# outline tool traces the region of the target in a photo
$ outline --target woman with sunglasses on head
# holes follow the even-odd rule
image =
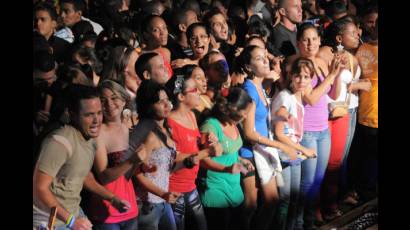
[[[185,229],[185,216],[186,212],[191,213],[195,219],[199,229],[207,229],[206,220],[204,214],[203,207],[200,201],[199,196],[195,182],[199,168],[199,163],[201,160],[201,164],[221,170],[229,170],[224,166],[208,160],[209,156],[216,156],[221,154],[222,150],[220,144],[216,143],[215,137],[209,136],[208,139],[211,143],[208,148],[200,149],[200,145],[201,138],[196,119],[194,114],[191,110],[198,106],[200,101],[198,88],[195,81],[187,71],[185,75],[178,75],[173,77],[167,82],[166,86],[169,91],[174,108],[167,120],[169,125],[172,130],[172,136],[175,141],[178,152],[175,162],[182,162],[186,167],[173,173],[170,177],[170,191],[182,193],[182,195],[173,206],[174,213],[178,229]],[[204,164],[202,161],[206,161]]]

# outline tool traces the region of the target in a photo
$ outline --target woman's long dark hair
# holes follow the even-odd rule
[[[216,96],[215,104],[211,110],[210,117],[213,117],[217,119],[222,123],[226,123],[232,120],[235,121],[240,121],[243,117],[238,113],[247,107],[253,101],[246,91],[238,87],[232,87],[229,91],[228,97]]]
[[[169,148],[171,147],[167,143],[167,136],[163,133],[161,129],[154,120],[155,120],[155,111],[153,107],[155,103],[157,103],[160,99],[159,95],[160,91],[164,91],[168,94],[166,88],[162,86],[156,82],[151,80],[146,80],[148,81],[143,81],[138,90],[136,98],[137,110],[141,121],[148,120],[152,120],[146,122],[149,123],[153,122],[155,123],[150,131],[153,131],[164,144]],[[172,137],[166,118],[164,121],[164,127],[170,137]]]

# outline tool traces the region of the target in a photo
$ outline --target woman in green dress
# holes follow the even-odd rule
[[[227,97],[217,97],[215,105],[212,110],[209,118],[204,123],[201,128],[202,135],[206,135],[213,133],[217,138],[223,149],[223,155],[209,159],[230,168],[232,167],[240,169],[235,171],[238,173],[220,172],[209,170],[206,173],[206,187],[201,193],[201,200],[205,209],[205,216],[206,214],[209,229],[238,229],[242,228],[244,223],[240,222],[245,218],[237,218],[242,216],[240,206],[243,202],[244,198],[240,183],[240,175],[238,172],[246,173],[250,170],[254,170],[254,168],[248,160],[239,157],[238,151],[242,145],[242,139],[236,125],[244,119],[251,106],[252,100],[244,90],[239,88],[232,88]]]

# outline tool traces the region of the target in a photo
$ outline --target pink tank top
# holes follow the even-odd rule
[[[90,210],[89,219],[102,223],[116,223],[128,220],[137,217],[138,213],[138,209],[136,200],[136,196],[133,185],[132,180],[127,180],[124,175],[120,176],[120,177],[104,186],[105,188],[113,193],[119,198],[127,201],[131,204],[131,208],[127,212],[121,213],[115,208],[107,201],[101,199],[98,195],[93,194],[90,199]],[[121,151],[117,152],[112,152],[108,154],[108,168],[113,167],[119,164],[121,158],[125,151]]]

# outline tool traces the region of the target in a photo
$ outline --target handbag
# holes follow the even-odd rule
[[[348,91],[348,94],[345,101],[341,101],[333,102],[329,103],[329,112],[330,110],[329,117],[332,119],[343,117],[349,113],[349,108],[351,93],[351,87]],[[353,58],[350,53],[349,55],[350,69],[353,76],[354,78],[353,62]]]

